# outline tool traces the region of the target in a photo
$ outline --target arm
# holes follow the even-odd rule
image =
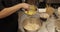
[[[22,4],[18,4],[14,6],[8,8],[4,8],[4,9],[0,11],[0,19],[8,16],[12,14],[21,8],[26,8],[27,9],[29,5],[25,3],[20,3]]]

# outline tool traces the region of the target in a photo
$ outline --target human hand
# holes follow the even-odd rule
[[[26,3],[21,3],[21,7],[24,9],[28,10],[30,6],[30,5]]]

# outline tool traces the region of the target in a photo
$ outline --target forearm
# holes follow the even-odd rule
[[[6,8],[1,11],[0,12],[0,19],[8,16],[12,14],[21,8],[21,5],[19,4],[16,5],[8,8]]]

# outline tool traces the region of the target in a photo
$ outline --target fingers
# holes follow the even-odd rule
[[[21,4],[23,9],[24,8],[26,8],[24,9],[29,8],[30,5],[26,3],[23,3]]]

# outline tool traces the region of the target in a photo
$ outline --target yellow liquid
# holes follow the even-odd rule
[[[25,11],[25,13],[29,15],[33,15],[36,14],[36,11]]]
[[[28,11],[25,11],[25,13],[29,15],[33,15],[36,14],[36,7],[33,5],[31,5]]]

